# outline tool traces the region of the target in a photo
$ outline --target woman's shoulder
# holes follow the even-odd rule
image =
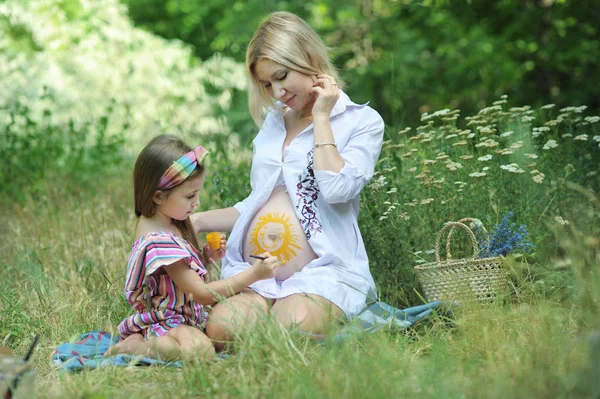
[[[383,119],[379,113],[375,109],[370,106],[370,102],[362,103],[356,103],[350,99],[350,98],[346,93],[342,92],[339,100],[334,108],[333,113],[337,113],[344,117],[351,119],[360,124],[383,124]]]

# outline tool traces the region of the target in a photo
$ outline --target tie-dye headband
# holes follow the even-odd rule
[[[201,146],[200,146],[182,156],[171,165],[165,172],[161,178],[158,185],[158,190],[168,190],[180,184],[186,180],[195,169],[198,164],[201,164],[208,152]]]

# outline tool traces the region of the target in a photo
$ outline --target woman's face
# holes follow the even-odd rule
[[[311,111],[316,99],[314,94],[310,94],[315,78],[293,70],[271,60],[267,59],[261,59],[256,64],[254,70],[256,77],[265,88],[271,97],[281,102],[294,111]]]

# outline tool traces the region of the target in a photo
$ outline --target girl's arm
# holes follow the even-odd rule
[[[203,232],[217,231],[222,232],[231,232],[235,223],[240,216],[240,212],[233,207],[227,208],[219,209],[195,213],[190,216],[190,218],[193,228],[196,233]]]
[[[202,305],[210,305],[225,297],[229,297],[236,294],[257,281],[273,277],[277,268],[280,264],[277,258],[266,253],[267,259],[263,260],[258,260],[249,268],[229,278],[208,283],[205,283],[201,277],[182,260],[181,260],[163,268],[179,289],[193,297],[193,300]]]

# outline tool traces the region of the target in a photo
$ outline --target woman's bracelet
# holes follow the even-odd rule
[[[337,148],[337,144],[333,142],[328,142],[318,143],[319,142],[315,143],[314,144],[313,148],[316,149],[316,148],[324,146],[329,145],[333,146]]]

